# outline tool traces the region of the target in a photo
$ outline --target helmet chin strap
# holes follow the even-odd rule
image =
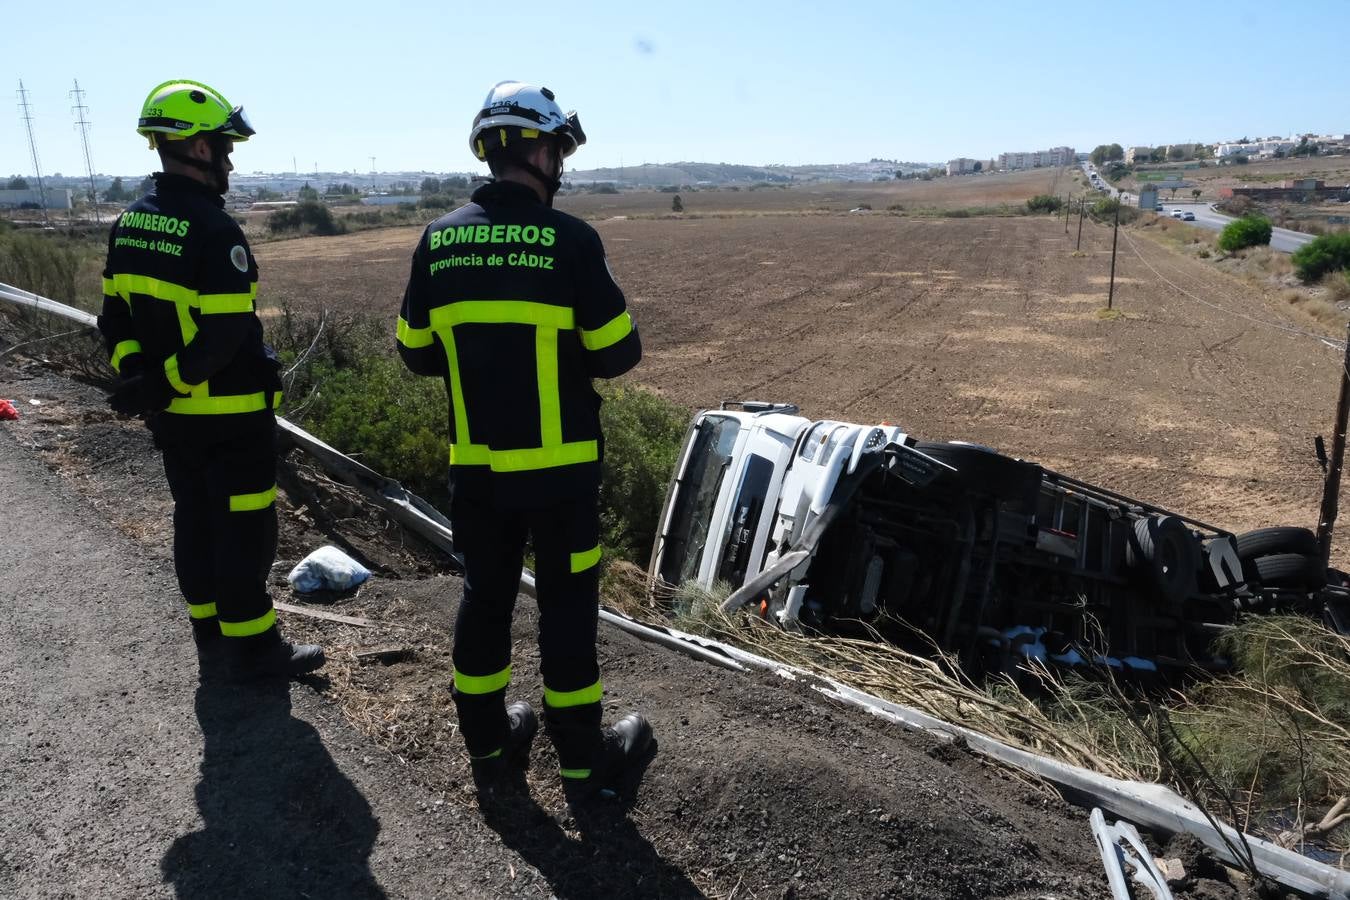
[[[223,148],[224,136],[215,134],[205,134],[204,136],[211,151],[211,160],[207,162],[171,148],[178,142],[164,141],[160,146],[161,152],[177,161],[202,171],[213,178],[214,183],[210,185],[217,193],[224,194],[228,187],[228,173],[225,169]]]
[[[563,169],[562,157],[560,151],[555,148],[552,154],[554,162],[554,174],[550,175],[530,161],[520,160],[515,163],[517,167],[530,174],[540,181],[546,189],[546,206],[552,206],[554,196],[562,184],[561,177]]]

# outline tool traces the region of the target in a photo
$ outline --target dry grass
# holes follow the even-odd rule
[[[629,599],[625,604],[628,614],[658,624],[670,624],[663,610],[673,610],[676,627],[738,646],[772,660],[829,678],[859,690],[989,736],[1010,745],[1119,778],[1156,780],[1162,772],[1159,756],[1145,735],[1131,726],[1129,716],[1088,684],[1062,682],[1042,668],[1030,674],[1056,696],[1055,702],[1042,706],[1021,691],[1011,679],[999,677],[981,686],[964,675],[955,661],[933,646],[931,655],[918,655],[879,639],[860,639],[790,633],[752,616],[721,614],[719,604],[730,592],[730,585],[720,584],[710,591],[690,582],[678,588],[664,587],[658,600]]]

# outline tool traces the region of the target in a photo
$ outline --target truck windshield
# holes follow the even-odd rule
[[[739,421],[732,417],[708,416],[701,422],[693,439],[688,463],[676,486],[677,490],[669,526],[665,534],[660,569],[660,577],[670,584],[677,585],[696,577],[704,549],[707,543],[712,516],[722,481],[731,461],[731,454],[739,429]]]

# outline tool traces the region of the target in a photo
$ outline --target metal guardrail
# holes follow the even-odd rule
[[[633,635],[734,671],[763,670],[802,684],[826,696],[879,717],[950,740],[962,739],[975,751],[1050,782],[1074,805],[1105,808],[1121,819],[1153,831],[1171,834],[1183,832],[1193,835],[1229,865],[1242,865],[1231,849],[1245,839],[1261,872],[1286,888],[1308,897],[1350,900],[1350,872],[1318,862],[1224,824],[1216,831],[1199,808],[1162,785],[1115,779],[1004,744],[985,735],[852,688],[833,679],[770,660],[731,645],[664,627],[654,626],[602,609],[602,620]],[[277,418],[282,437],[311,454],[328,471],[362,492],[399,522],[454,558],[453,533],[446,517],[398,483],[352,459],[284,419]],[[94,327],[96,317],[68,305],[0,283],[0,298]],[[532,597],[535,592],[534,575],[527,569],[522,571],[521,590]]]

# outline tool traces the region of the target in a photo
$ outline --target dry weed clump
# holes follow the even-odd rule
[[[1290,289],[1282,292],[1281,297],[1291,307],[1327,327],[1337,329],[1343,328],[1346,321],[1346,314],[1332,301],[1322,296],[1316,296],[1302,290]]]
[[[1118,778],[1154,780],[1163,772],[1158,753],[1143,733],[1130,727],[1130,718],[1105,691],[1090,699],[1089,688],[1059,681],[1042,668],[1030,675],[1051,691],[1063,692],[1063,700],[1041,706],[1010,679],[1000,676],[981,686],[962,673],[955,661],[933,647],[933,656],[915,654],[873,635],[870,640],[788,632],[752,616],[727,616],[718,608],[731,589],[723,583],[710,590],[693,583],[678,586],[660,585],[655,599],[649,599],[634,616],[659,625],[671,625],[737,646],[776,662],[801,669],[991,737],[1013,746]],[[674,624],[664,615],[665,608],[674,611]]]

